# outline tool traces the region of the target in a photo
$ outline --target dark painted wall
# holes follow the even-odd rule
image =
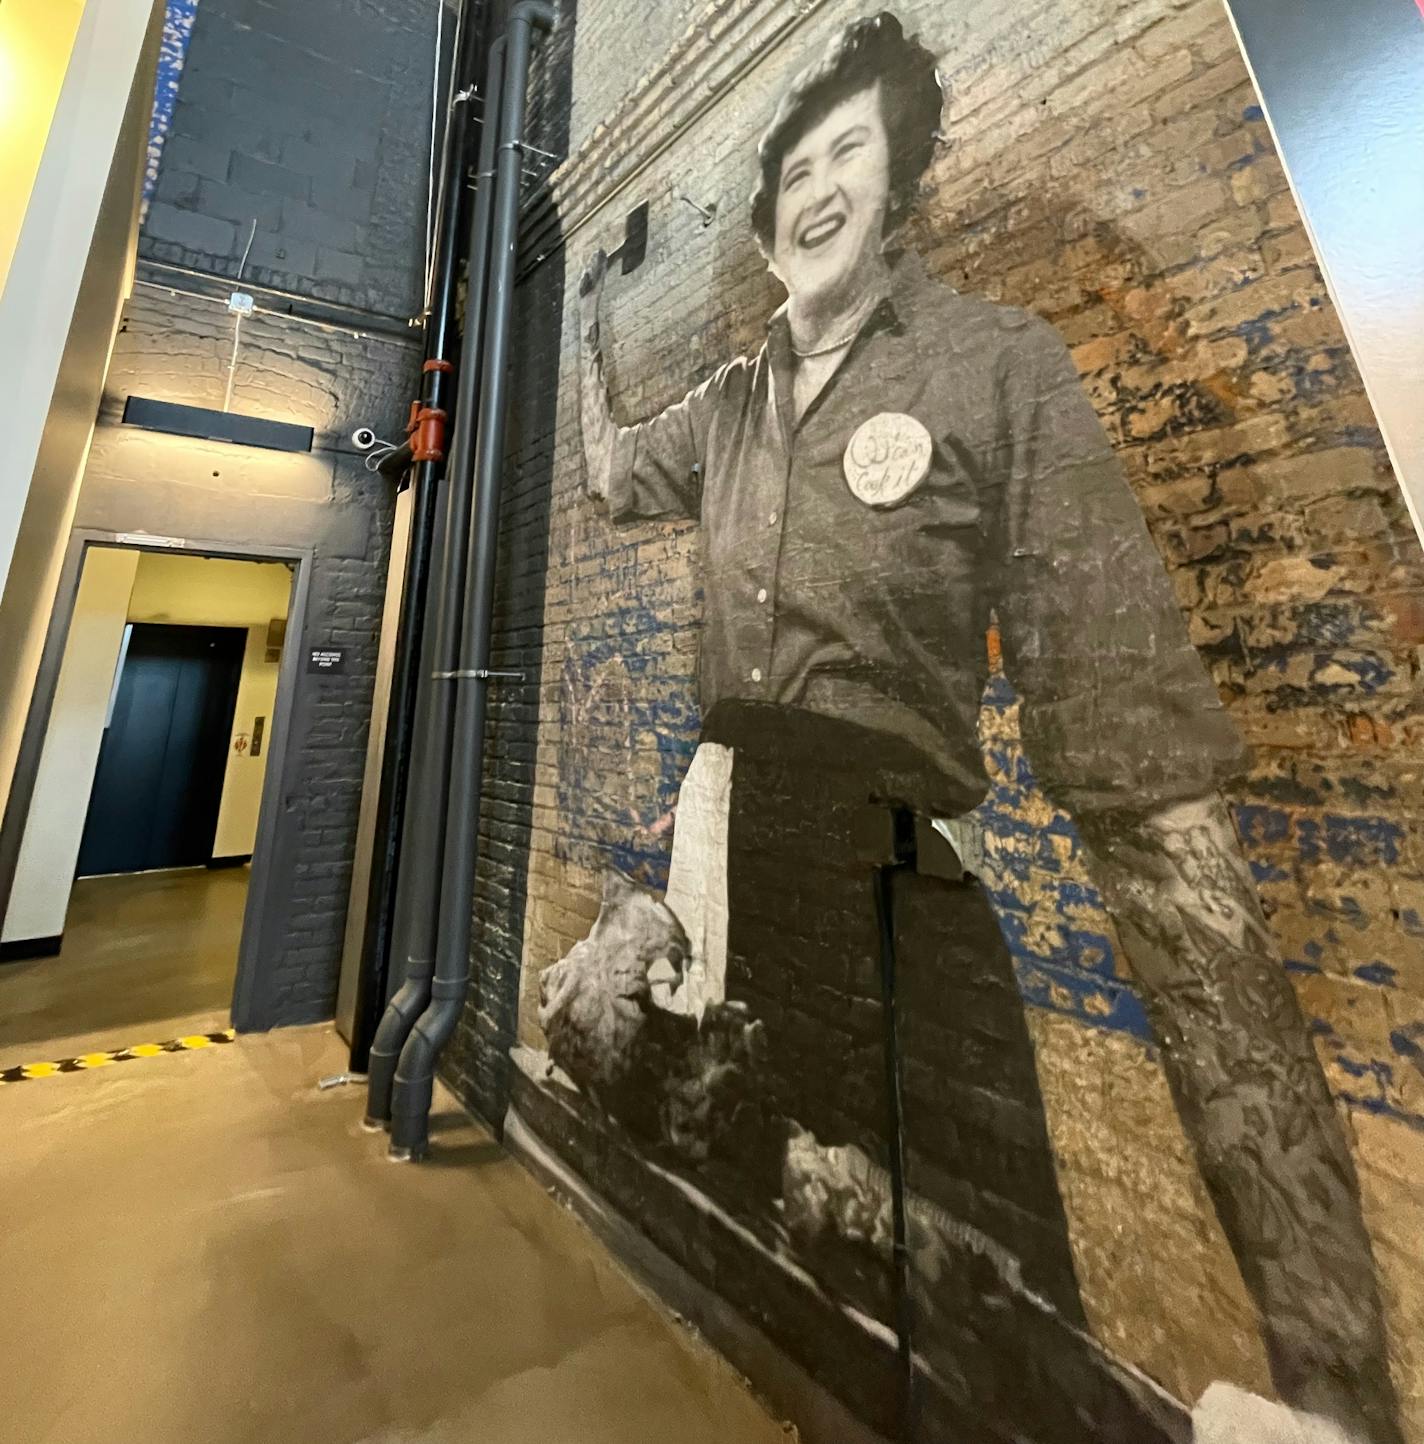
[[[315,427],[317,444],[311,456],[288,456],[148,434],[120,425],[123,402],[130,393],[218,408],[223,404],[234,326],[221,301],[160,289],[151,282],[168,274],[140,264],[141,278],[119,337],[76,519],[78,527],[175,535],[206,542],[310,549],[313,560],[306,636],[289,645],[336,644],[348,651],[344,675],[300,680],[288,746],[273,900],[265,918],[260,974],[236,1020],[250,1028],[330,1017],[336,990],[390,536],[393,494],[348,444],[352,429],[367,423],[386,436],[398,430],[418,375],[419,331],[385,337],[262,314],[245,323],[235,369],[233,410]],[[305,0],[300,4],[202,0],[140,249],[142,259],[235,276],[255,216],[257,227],[245,280],[402,320],[421,307],[431,84],[437,10],[426,0]]]
[[[419,310],[436,6],[428,0],[204,0],[199,8],[140,253],[147,258],[235,275],[256,219],[246,279],[380,312],[405,316]]]

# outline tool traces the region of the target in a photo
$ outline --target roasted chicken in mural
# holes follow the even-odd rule
[[[593,1102],[645,1141],[663,1143],[683,1159],[699,1162],[719,1153],[756,1149],[767,1128],[754,1079],[765,1031],[739,1003],[714,1003],[698,1018],[678,1009],[678,996],[692,955],[687,935],[673,912],[662,900],[613,868],[606,873],[601,909],[591,933],[541,977],[539,1021],[548,1038],[550,1058]]]

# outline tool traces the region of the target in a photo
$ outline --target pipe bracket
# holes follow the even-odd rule
[[[524,672],[512,671],[501,671],[485,669],[460,669],[447,671],[436,671],[431,674],[432,680],[438,681],[476,679],[481,680],[513,680],[523,682],[527,676]]]

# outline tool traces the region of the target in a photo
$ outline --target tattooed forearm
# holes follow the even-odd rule
[[[1380,1302],[1352,1164],[1338,1117],[1290,980],[1277,957],[1228,814],[1220,799],[1211,796],[1140,817],[1083,821],[1094,876],[1104,893],[1145,1000],[1162,1053],[1166,1075],[1213,1202],[1260,1314],[1277,1386],[1289,1403],[1333,1417],[1372,1444],[1395,1444],[1400,1438],[1387,1366]]]

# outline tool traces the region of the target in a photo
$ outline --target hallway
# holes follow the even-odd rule
[[[175,871],[82,879],[74,885],[61,951],[58,956],[0,964],[0,1068],[227,1028],[248,884],[248,867]]]
[[[391,1167],[383,1139],[362,1132],[359,1089],[316,1090],[316,1080],[345,1066],[345,1049],[328,1027],[244,1037],[233,1045],[0,1088],[10,1217],[0,1240],[0,1357],[9,1361],[4,1437],[40,1444],[93,1444],[114,1439],[203,1440],[205,1444],[456,1444],[772,1444],[787,1437],[722,1361],[658,1311],[617,1271],[600,1245],[441,1093],[433,1123],[437,1152],[428,1166]]]

